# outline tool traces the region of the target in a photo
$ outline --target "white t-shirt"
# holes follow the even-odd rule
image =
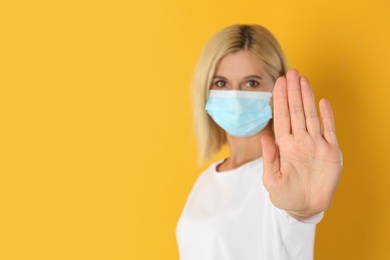
[[[235,169],[217,173],[216,167],[222,160],[214,163],[199,176],[191,191],[177,225],[176,236],[181,260],[299,260],[313,259],[315,225],[324,217],[322,212],[304,221],[298,221],[282,210],[274,206],[269,199],[269,195],[262,182],[263,161],[260,157]]]

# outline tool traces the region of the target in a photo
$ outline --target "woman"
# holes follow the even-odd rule
[[[279,44],[269,31],[259,25],[233,25],[216,33],[203,50],[194,74],[194,120],[201,162],[210,159],[226,142],[230,150],[230,157],[214,163],[199,176],[188,198],[177,226],[177,238],[181,260],[194,259],[198,260],[219,259],[245,260],[258,259],[313,259],[315,225],[323,218],[323,212],[329,208],[339,179],[342,167],[342,155],[337,143],[333,116],[330,104],[324,98],[319,104],[321,119],[317,113],[314,95],[307,79],[299,74],[297,70],[289,70],[285,57]]]

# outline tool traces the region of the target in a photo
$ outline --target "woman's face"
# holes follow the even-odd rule
[[[263,63],[252,53],[246,50],[242,50],[235,53],[229,53],[222,58],[216,68],[216,71],[212,81],[211,88],[213,90],[235,90],[258,91],[264,91],[273,92],[274,82],[270,75],[265,71]]]

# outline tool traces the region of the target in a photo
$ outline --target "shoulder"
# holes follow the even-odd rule
[[[199,182],[200,183],[207,181],[210,181],[211,177],[212,178],[216,171],[216,168],[221,161],[222,163],[222,160],[220,160],[212,163],[205,169],[200,173],[196,179],[195,184],[196,186]]]

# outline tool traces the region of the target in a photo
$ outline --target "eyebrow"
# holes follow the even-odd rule
[[[260,76],[258,75],[249,75],[243,78],[245,79],[252,78],[256,78],[260,80],[264,79]],[[225,79],[225,80],[228,78],[218,75],[216,75],[212,78],[216,79],[214,78]]]
[[[225,77],[217,75],[216,75],[212,78],[216,79],[214,78],[227,79]]]
[[[258,78],[256,79],[262,80],[263,78],[261,76],[257,75],[248,75],[250,76],[246,76],[245,79],[250,78]]]

